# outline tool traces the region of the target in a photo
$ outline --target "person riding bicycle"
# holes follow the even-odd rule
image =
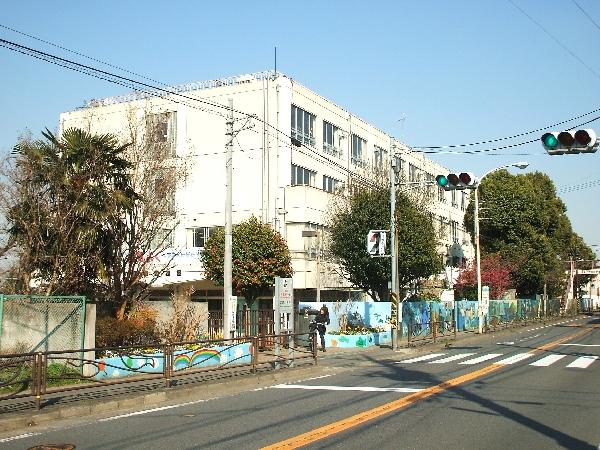
[[[321,346],[321,350],[325,352],[326,351],[325,346],[325,341],[324,337],[326,330],[326,325],[330,324],[329,312],[327,306],[322,306],[320,310],[319,309],[319,314],[315,317],[316,327],[320,337]]]

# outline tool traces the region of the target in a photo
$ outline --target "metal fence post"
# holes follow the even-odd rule
[[[317,332],[313,330],[312,335],[311,344],[312,348],[311,349],[313,354],[313,358],[316,366],[317,362]]]
[[[251,339],[252,350],[251,353],[252,369],[252,373],[256,373],[257,372],[258,354],[258,340],[257,336],[253,336]]]
[[[164,345],[163,356],[163,373],[165,380],[165,387],[170,389],[171,385],[172,365],[172,344],[168,343]]]

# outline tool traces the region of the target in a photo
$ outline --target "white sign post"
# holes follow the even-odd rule
[[[275,292],[273,304],[274,308],[274,334],[278,336],[285,330],[288,334],[293,334],[294,323],[293,312],[294,308],[293,289],[293,282],[292,278],[287,278],[275,277]],[[275,339],[275,355],[278,360],[281,353],[280,340],[280,336]],[[291,343],[288,337],[288,348],[293,351]],[[279,368],[279,364],[276,360],[275,369]],[[283,330],[282,329],[283,322]]]
[[[235,333],[237,328],[236,320],[237,310],[238,299],[237,296],[230,296],[229,298],[229,302],[230,308],[229,306],[230,315],[229,320],[230,324],[230,328],[232,336],[230,337],[235,337]],[[224,340],[225,339],[229,338],[224,336]]]
[[[489,286],[482,286],[481,297],[482,306],[481,304],[482,312],[482,319],[488,317],[489,313],[489,307],[490,293]]]

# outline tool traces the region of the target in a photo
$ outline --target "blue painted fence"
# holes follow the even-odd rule
[[[403,336],[407,336],[409,323],[421,325],[421,329],[426,329],[431,321],[451,321],[456,314],[457,331],[472,331],[478,329],[479,323],[477,312],[477,301],[463,300],[454,302],[437,302],[433,301],[407,302],[402,303],[402,319]],[[327,327],[328,331],[339,332],[343,316],[349,325],[389,330],[389,322],[391,314],[391,302],[323,302],[329,309],[331,324]],[[518,299],[514,300],[490,300],[488,322],[494,318],[497,323],[512,322],[516,320],[533,319],[543,314],[541,301],[536,299]],[[560,314],[560,304],[557,299],[548,299],[546,315],[550,316]],[[307,307],[318,310],[319,304],[308,302],[301,302],[300,309]]]

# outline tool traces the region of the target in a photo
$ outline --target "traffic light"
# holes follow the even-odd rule
[[[548,154],[553,155],[588,153],[592,153],[596,152],[599,143],[595,131],[591,129],[581,129],[579,130],[570,130],[558,132],[548,132],[543,134],[541,138],[544,147]]]
[[[441,187],[447,191],[452,190],[474,189],[478,186],[478,181],[474,174],[470,172],[464,172],[457,174],[453,173],[446,175],[437,175],[435,179],[437,186]]]
[[[387,236],[386,231],[382,230],[369,230],[367,237],[367,251],[369,255],[374,256],[378,255],[381,256],[385,255]]]

